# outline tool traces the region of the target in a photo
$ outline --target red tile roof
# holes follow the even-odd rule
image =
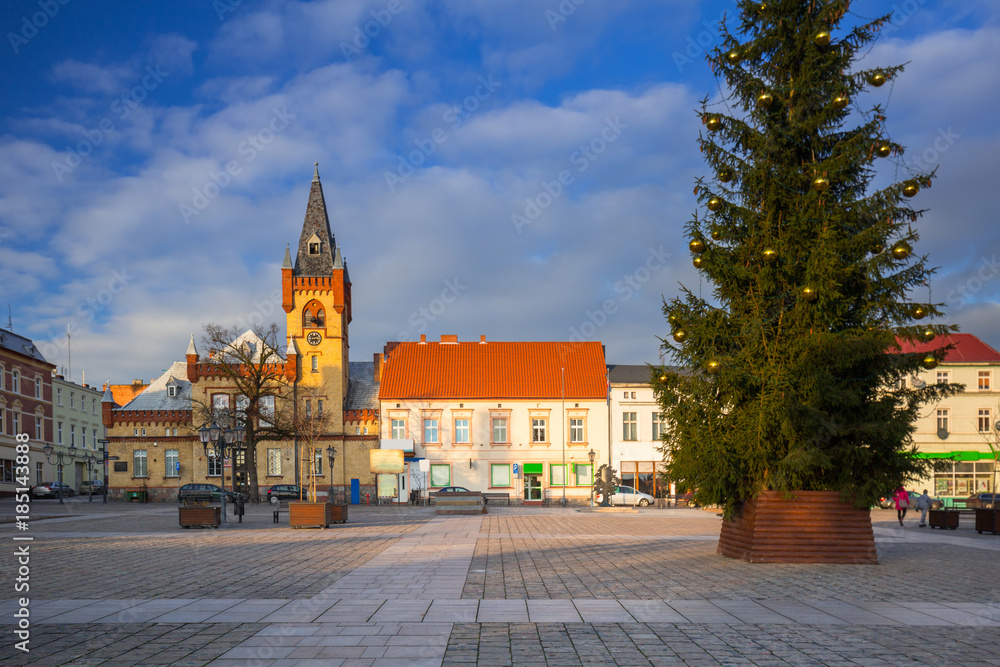
[[[930,342],[914,344],[908,341],[899,340],[903,353],[932,351],[949,344],[954,344],[955,348],[946,353],[943,363],[969,363],[1000,362],[1000,353],[979,339],[975,335],[964,333],[956,333],[937,337]]]
[[[114,384],[110,385],[113,400],[119,406],[125,406],[146,388],[149,384],[139,384],[133,383],[131,384]],[[106,390],[109,386],[105,383],[102,387]]]
[[[384,363],[379,399],[506,399],[525,398],[556,399],[563,396],[561,369],[565,369],[565,399],[605,399],[607,390],[604,351],[600,342],[486,342],[406,342],[395,345]]]

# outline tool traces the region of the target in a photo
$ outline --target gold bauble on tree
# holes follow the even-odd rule
[[[939,363],[937,359],[933,356],[928,354],[921,361],[921,366],[928,370],[934,369]]]
[[[693,262],[692,262],[694,267],[699,269],[703,266],[704,262],[703,258],[701,256],[697,256],[693,258]]]
[[[904,260],[909,257],[912,250],[911,246],[906,241],[899,241],[892,246],[891,252],[894,259],[899,260]]]
[[[715,212],[721,209],[723,203],[722,200],[716,197],[711,197],[707,203],[707,207],[710,211]]]
[[[886,142],[882,142],[876,149],[876,153],[879,157],[884,158],[889,156],[892,152],[892,145]]]
[[[822,176],[816,178],[812,183],[813,188],[820,193],[824,192],[828,189],[830,184],[828,179]]]
[[[679,326],[680,322],[680,315],[672,310],[668,315],[668,321],[671,325],[675,327]]]
[[[832,101],[832,105],[836,110],[841,110],[848,106],[850,99],[846,94],[840,94],[835,97]]]
[[[733,172],[729,167],[724,167],[719,170],[718,175],[718,180],[723,183],[729,183],[733,178]]]
[[[704,252],[706,248],[705,243],[700,239],[693,239],[689,244],[689,250],[696,254],[700,254]]]
[[[735,65],[739,63],[742,57],[740,50],[738,48],[734,48],[726,53],[726,59],[731,65]]]
[[[771,93],[767,91],[763,91],[756,99],[757,107],[768,108],[772,104],[774,99]]]
[[[676,329],[673,334],[673,338],[676,342],[680,343],[684,341],[688,336],[687,332],[682,329]]]
[[[928,326],[921,334],[922,339],[926,342],[930,342],[934,340],[936,336],[935,331]]]
[[[713,241],[720,241],[722,237],[722,229],[717,226],[711,229],[710,235]]]
[[[812,302],[816,300],[817,296],[816,291],[812,287],[806,286],[801,291],[801,295],[804,300],[808,302]]]
[[[718,116],[714,115],[709,115],[706,119],[705,123],[708,130],[713,132],[719,130],[722,125],[721,120]]]
[[[870,76],[869,81],[870,84],[875,87],[881,87],[886,81],[886,77],[884,73],[880,72],[875,72]]]
[[[707,362],[706,369],[709,374],[716,375],[721,371],[721,363],[714,359]]]
[[[762,259],[767,263],[772,263],[777,260],[778,254],[775,250],[771,249],[765,249],[762,253]]]
[[[903,195],[907,197],[914,197],[919,191],[919,186],[917,182],[913,180],[911,180],[904,183],[902,191]]]
[[[919,306],[914,306],[911,312],[913,319],[922,319],[926,316],[927,312],[923,307]]]
[[[817,32],[813,39],[814,43],[818,46],[823,47],[828,46],[831,40],[831,34],[826,30],[822,30]]]
[[[882,253],[884,249],[884,245],[880,242],[876,242],[871,249],[871,254],[877,255]]]

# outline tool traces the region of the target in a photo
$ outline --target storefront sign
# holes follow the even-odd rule
[[[370,472],[375,473],[400,473],[404,471],[404,452],[401,450],[379,450],[370,450]]]

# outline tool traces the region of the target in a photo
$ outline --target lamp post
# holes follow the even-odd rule
[[[101,439],[97,441],[102,444],[102,452],[103,456],[102,467],[102,473],[103,503],[107,503],[108,488],[107,469],[108,458],[107,445],[111,442],[107,439]]]
[[[328,501],[332,503],[334,490],[333,487],[333,473],[335,460],[337,452],[336,448],[331,445],[325,449],[329,462],[330,488]]]
[[[593,492],[594,468],[595,453],[592,448],[588,453],[590,463],[592,484],[591,488],[590,499],[590,506],[592,509],[594,505],[593,500],[594,493]]]
[[[85,458],[87,464],[89,485],[89,497],[88,502],[92,502],[93,496],[93,464],[96,460],[96,456],[88,452]]]
[[[223,429],[214,422],[209,426],[204,426],[198,430],[200,438],[206,458],[212,457],[223,464],[223,469],[220,474],[222,491],[220,495],[221,507],[221,522],[227,522],[226,513],[226,491],[224,482],[224,462],[228,451],[233,461],[232,471],[234,492],[236,481],[236,465],[234,453],[242,446],[245,435],[245,430],[239,426],[235,429],[228,428]]]
[[[65,464],[74,460],[76,452],[76,447],[72,443],[68,449],[68,459],[64,460],[64,454],[60,451],[56,451],[52,445],[47,444],[42,448],[47,462],[51,465],[55,464],[52,459],[53,452],[56,457],[55,465],[57,466],[57,473],[59,473]],[[56,479],[59,504],[63,505],[62,484],[61,474],[57,474],[57,479]]]

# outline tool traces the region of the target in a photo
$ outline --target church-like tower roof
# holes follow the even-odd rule
[[[317,164],[312,183],[303,226],[298,247],[293,274],[297,276],[331,276],[335,267],[334,261],[335,239],[331,230],[321,183],[319,177]],[[318,248],[311,248],[310,243],[319,243]]]

